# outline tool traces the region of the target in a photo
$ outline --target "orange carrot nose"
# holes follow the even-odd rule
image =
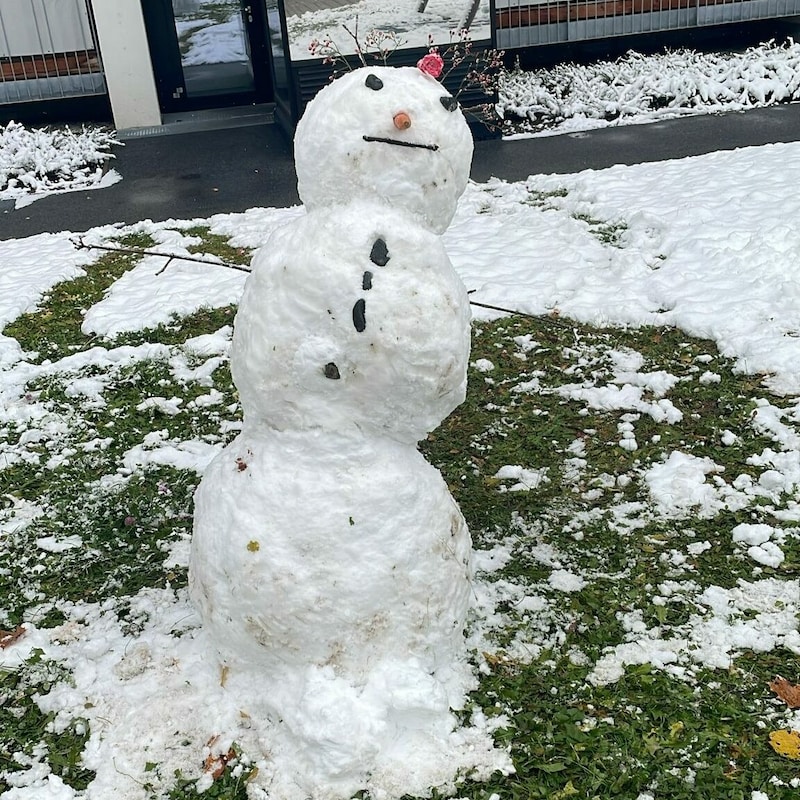
[[[400,111],[393,117],[393,121],[396,128],[400,130],[404,130],[408,129],[411,125],[411,118],[406,112]]]

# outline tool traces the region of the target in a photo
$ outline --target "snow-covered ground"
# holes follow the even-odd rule
[[[800,229],[792,222],[800,201],[792,187],[796,176],[793,159],[800,153],[800,143],[716,153],[696,158],[584,172],[571,176],[534,176],[524,183],[493,182],[472,188],[462,202],[461,212],[446,236],[448,250],[470,289],[478,290],[474,298],[533,314],[557,312],[594,324],[674,325],[695,336],[714,339],[722,352],[738,360],[742,371],[770,373],[769,386],[783,392],[800,393],[800,378],[795,367],[800,345],[800,287],[795,256],[800,248]],[[546,214],[529,208],[529,204],[544,203]]]
[[[661,163],[558,176],[536,175],[523,182],[470,184],[444,242],[454,264],[476,301],[599,324],[677,326],[689,334],[710,339],[747,374],[765,373],[762,399],[752,415],[752,427],[773,442],[752,464],[761,477],[721,475],[716,465],[677,448],[638,476],[652,500],[648,505],[611,507],[621,531],[648,519],[674,519],[678,525],[767,502],[777,505],[774,526],[741,524],[726,532],[751,562],[753,579],[725,589],[688,568],[687,559],[712,545],[692,542],[687,553],[672,551],[675,580],[652,588],[642,603],[667,604],[679,595],[694,611],[681,625],[649,627],[636,607],[623,615],[620,636],[590,668],[587,680],[596,686],[617,682],[629,664],[646,664],[683,680],[698,666],[726,669],[742,650],[800,652],[798,579],[761,570],[781,564],[784,545],[796,535],[800,478],[800,278],[797,255],[800,250],[800,144],[781,144]],[[197,776],[196,743],[220,735],[206,750],[224,755],[233,740],[257,762],[259,747],[222,697],[219,676],[203,657],[205,645],[184,592],[147,588],[127,600],[127,621],[121,621],[113,603],[62,603],[67,622],[54,629],[37,628],[34,596],[24,637],[0,652],[0,669],[14,669],[37,648],[67,670],[37,702],[53,714],[56,731],[80,717],[91,730],[83,759],[98,775],[86,792],[75,792],[51,772],[45,757],[29,759],[26,770],[9,775],[8,800],[106,800],[144,800],[177,770]],[[11,337],[0,338],[0,427],[35,431],[1,443],[0,464],[9,465],[32,458],[27,446],[48,437],[57,444],[68,424],[26,387],[32,380],[58,379],[86,416],[101,403],[119,364],[162,358],[177,379],[201,385],[227,356],[230,328],[180,346],[96,347],[53,361],[34,363]],[[100,336],[157,325],[175,313],[236,302],[245,279],[241,273],[185,263],[160,272],[164,259],[149,257],[116,281],[103,299],[85,312],[85,332]],[[505,648],[513,658],[529,659],[559,641],[559,625],[572,624],[558,600],[600,578],[579,569],[572,555],[542,549],[534,557],[551,572],[540,595],[508,580],[492,583],[488,572],[478,579],[471,643],[477,653],[493,653],[492,631],[505,623],[497,604],[526,610],[532,622]],[[669,396],[677,378],[648,371],[638,353],[621,349],[610,352],[610,372],[576,384],[566,374],[559,390],[566,401],[620,413],[620,448],[636,447],[631,418],[644,414],[666,428],[681,420]],[[80,275],[90,259],[66,234],[0,242],[0,325],[31,309],[56,282]],[[201,472],[219,447],[202,440],[174,441],[161,430],[147,433],[108,479],[111,484],[155,462]],[[302,209],[255,209],[208,219],[211,229],[240,247],[257,247]],[[547,482],[547,464],[509,464],[496,475],[504,491],[534,491]],[[191,223],[142,223],[126,230],[150,232],[165,252],[180,252],[196,240],[183,233]],[[34,498],[19,497],[0,511],[1,535],[33,525],[43,512]],[[490,571],[509,561],[512,546],[502,545],[478,555],[478,567]],[[167,416],[183,413],[180,401],[153,397],[154,411]],[[81,546],[78,540],[43,538],[38,546],[47,552]],[[274,764],[261,760],[253,792],[274,778]],[[120,233],[120,227],[92,230],[85,238],[96,243]],[[697,372],[701,382],[715,381],[711,355]],[[186,565],[185,544],[166,555],[174,565]],[[519,384],[519,392],[537,392],[536,379]],[[486,361],[475,366],[490,379],[494,365]],[[408,771],[426,769],[424,752]],[[520,341],[521,358],[536,345]],[[194,401],[216,402],[212,391]],[[796,713],[785,726],[800,728]]]

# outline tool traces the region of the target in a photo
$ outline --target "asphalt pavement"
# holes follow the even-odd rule
[[[17,210],[8,201],[0,205],[0,239],[19,238],[44,232],[81,231],[104,224],[154,220],[203,218],[218,213],[242,211],[253,206],[282,207],[298,203],[291,144],[277,125],[264,122],[235,128],[178,133],[130,139],[116,149],[113,167],[123,176],[121,181],[107,188],[49,196]],[[800,103],[732,113],[686,117],[649,124],[614,127],[585,132],[515,140],[486,140],[476,142],[471,176],[480,182],[493,176],[517,181],[531,174],[568,173],[611,166],[666,160],[755,145],[800,140]]]

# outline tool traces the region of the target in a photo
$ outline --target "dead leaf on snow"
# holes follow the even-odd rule
[[[516,665],[516,662],[504,653],[500,653],[494,654],[484,651],[483,655],[486,662],[492,669],[499,670],[513,670]]]
[[[771,732],[769,735],[770,744],[774,751],[780,755],[793,760],[800,760],[800,733],[793,730],[780,730]]]
[[[775,693],[777,697],[785,702],[790,709],[796,709],[800,708],[800,685],[793,684],[781,676],[777,676],[769,684],[770,689]]]
[[[210,753],[204,760],[203,766],[204,772],[210,774],[213,781],[216,781],[224,772],[230,762],[236,758],[236,753],[232,747],[225,753],[218,754]],[[214,736],[207,742],[207,747],[212,747],[218,740],[220,736]]]
[[[0,629],[0,649],[5,649],[14,643],[22,637],[26,630],[24,626],[20,625],[11,631],[8,631]]]

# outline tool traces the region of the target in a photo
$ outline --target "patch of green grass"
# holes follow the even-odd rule
[[[421,447],[445,476],[475,532],[507,524],[512,510],[526,516],[540,516],[545,510],[561,518],[623,502],[649,502],[640,473],[676,449],[709,458],[724,468],[723,478],[730,483],[740,474],[756,477],[758,471],[749,460],[772,443],[752,430],[753,391],[759,386],[751,377],[734,374],[732,363],[718,354],[711,341],[693,340],[673,329],[603,330],[567,323],[559,318],[517,318],[483,325],[473,340],[472,360],[487,359],[495,365],[491,373],[471,372],[467,400]],[[608,353],[621,350],[636,351],[643,359],[642,372],[665,371],[679,380],[664,398],[682,414],[682,420],[669,425],[640,410],[596,411],[560,390],[567,384],[579,387],[583,384],[616,387]],[[493,475],[506,464],[548,468],[549,482],[533,493],[500,494]],[[637,418],[632,422],[637,447],[634,451],[621,448],[620,419],[628,412]],[[702,383],[699,379],[711,367],[720,377],[720,383]],[[724,446],[720,438],[727,429],[739,437],[733,446]],[[641,400],[652,405],[660,398],[645,390]],[[579,470],[575,457],[586,462]]]
[[[170,544],[188,535],[191,528],[191,497],[198,479],[190,473],[161,468],[135,475],[117,486],[107,487],[85,485],[91,496],[75,492],[76,483],[67,479],[52,487],[46,503],[47,513],[28,526],[8,535],[4,542],[4,558],[7,566],[0,578],[0,590],[4,598],[3,628],[21,623],[24,611],[34,602],[45,605],[50,601],[70,600],[95,602],[110,597],[132,595],[145,586],[185,585],[185,570],[164,568]],[[36,545],[51,540],[55,542],[70,541],[74,546],[62,551],[48,549],[48,544]]]
[[[41,758],[50,765],[50,770],[76,791],[85,790],[94,774],[82,766],[82,752],[90,734],[84,720],[74,720],[66,730],[54,732],[55,713],[42,713],[35,703],[36,694],[46,694],[55,683],[68,677],[64,669],[42,659],[41,650],[34,650],[22,671],[0,671],[0,705],[5,709],[0,718],[0,793],[10,788],[2,773],[17,772],[25,768],[24,761],[26,757],[35,761]]]
[[[566,188],[559,188],[550,191],[534,190],[529,190],[528,196],[523,202],[528,205],[538,208],[555,208],[552,202],[554,199],[566,197],[569,193]]]
[[[191,253],[216,255],[225,263],[244,266],[248,266],[253,254],[253,249],[232,246],[225,235],[211,233],[210,229],[206,226],[195,226],[181,230],[185,236],[196,236],[202,239],[202,244],[192,245],[187,248]]]
[[[594,218],[587,214],[575,213],[572,218],[587,224],[590,233],[602,243],[614,247],[620,247],[625,231],[627,231],[627,224],[621,220],[614,222],[610,222]]]
[[[587,667],[572,663],[564,654],[575,648],[594,663],[604,649],[624,640],[617,614],[639,608],[648,627],[680,628],[699,610],[678,596],[666,605],[642,604],[663,579],[702,580],[702,584],[733,588],[739,579],[752,580],[755,565],[732,543],[730,532],[739,522],[773,521],[771,505],[754,502],[742,511],[721,510],[709,518],[659,518],[641,479],[643,471],[676,449],[715,461],[729,484],[739,475],[759,477],[751,458],[775,443],[751,427],[754,397],[765,394],[756,377],[739,375],[711,342],[693,339],[674,329],[606,330],[574,325],[557,318],[509,319],[482,324],[474,337],[472,359],[489,359],[496,367],[488,373],[472,371],[467,401],[424,444],[425,453],[443,471],[479,546],[489,546],[513,534],[515,558],[495,576],[531,586],[531,594],[550,596],[545,579],[551,568],[541,562],[536,549],[545,543],[564,555],[572,569],[596,577],[581,591],[555,599],[569,624],[561,647],[525,665],[502,651],[526,626],[524,616],[507,609],[511,626],[495,639],[499,655],[474,698],[482,707],[507,710],[512,723],[498,738],[511,744],[517,775],[463,787],[459,796],[541,797],[636,798],[645,791],[672,798],[707,797],[749,800],[752,790],[767,791],[770,797],[789,798],[796,790],[769,783],[773,775],[788,784],[797,773],[791,762],[776,755],[768,745],[769,696],[765,683],[779,670],[800,674],[798,658],[784,650],[737,657],[728,672],[697,669],[687,682],[646,667],[629,667],[621,681],[596,688],[587,682]],[[680,379],[665,395],[683,416],[671,426],[641,412],[633,424],[638,449],[622,451],[617,426],[624,410],[598,411],[557,391],[564,384],[612,385],[611,351],[634,350],[642,356],[641,372],[663,370]],[[551,481],[530,492],[499,492],[501,482],[491,477],[504,463],[547,468]],[[635,517],[646,521],[628,530],[615,521],[615,509],[626,503],[639,503]],[[570,479],[569,463],[577,439],[584,464],[579,480]],[[789,570],[796,559],[796,539],[785,545]],[[706,540],[712,547],[693,556],[687,547]],[[726,429],[738,436],[734,444],[721,444]],[[674,552],[687,557],[679,566],[672,562]],[[719,375],[718,381],[699,378],[708,371]],[[531,526],[514,525],[514,518],[528,520]],[[764,569],[763,576],[788,572]]]
[[[124,467],[124,455],[141,444],[154,431],[160,431],[153,445],[190,440],[221,442],[220,425],[237,417],[225,406],[235,400],[227,366],[216,369],[211,387],[198,385],[184,386],[176,382],[166,361],[145,360],[117,369],[105,392],[106,404],[84,412],[72,429],[72,436],[58,442],[59,447],[51,449],[52,439],[27,447],[28,456],[40,458],[38,464],[28,463],[0,471],[0,488],[7,497],[32,498],[46,512],[23,530],[5,537],[4,546],[10,568],[0,575],[0,594],[4,594],[8,622],[16,624],[33,597],[96,601],[112,595],[130,595],[145,586],[183,585],[186,575],[163,570],[167,544],[187,535],[191,527],[192,494],[199,479],[194,472],[163,467],[139,468],[132,473]],[[182,397],[186,406],[213,387],[228,399],[222,404],[185,409],[173,416],[142,405],[151,396]],[[39,401],[48,403],[53,416],[70,421],[75,414],[73,401],[65,394],[62,379],[54,378],[36,389]],[[61,540],[72,536],[80,537],[81,547],[52,554],[37,548],[36,541],[46,536]]]
[[[236,311],[235,306],[227,306],[218,308],[203,308],[189,315],[182,317],[173,317],[169,323],[152,328],[126,332],[118,334],[109,341],[110,346],[118,347],[126,345],[135,346],[154,341],[169,345],[179,345],[196,336],[216,331],[226,326],[232,326]]]
[[[770,750],[767,729],[758,723],[771,702],[766,683],[777,663],[798,665],[796,655],[779,652],[747,656],[729,671],[698,671],[695,685],[675,680],[646,666],[630,668],[622,680],[607,687],[592,688],[585,683],[585,671],[564,660],[544,665],[545,659],[526,666],[497,666],[493,674],[483,679],[479,696],[482,702],[515,709],[512,728],[501,735],[510,743],[517,774],[461,787],[459,796],[479,799],[495,791],[503,797],[551,798],[572,796],[604,800],[610,797],[634,800],[645,792],[672,798],[712,797],[727,800],[750,800],[752,790],[766,791],[770,798],[791,798],[795,791],[788,784],[796,775],[796,767]],[[774,787],[773,776],[787,785]]]
[[[216,800],[244,800],[247,796],[247,783],[257,772],[256,768],[244,767],[240,772],[237,768],[235,776],[233,771],[229,766],[218,779],[214,781],[211,787],[202,793],[198,792],[196,787],[197,779],[187,779],[179,777],[174,787],[168,795],[169,800],[190,800],[197,798]]]
[[[214,444],[225,441],[219,429],[237,420],[236,397],[226,362],[221,364],[202,382],[179,383],[167,358],[149,358],[105,367],[87,366],[76,372],[50,374],[25,386],[33,401],[49,415],[34,425],[42,430],[33,437],[25,423],[5,435],[26,459],[0,471],[0,493],[7,508],[23,498],[33,501],[42,514],[29,525],[4,537],[4,550],[9,568],[0,572],[0,596],[4,596],[1,625],[17,625],[32,600],[100,600],[110,596],[132,594],[145,586],[184,585],[186,573],[162,568],[169,544],[189,534],[193,491],[199,479],[194,472],[163,467],[124,469],[125,454],[140,446],[155,431],[160,431],[154,444],[198,440]],[[183,342],[195,336],[212,333],[233,322],[233,308],[203,310],[155,330],[143,331],[104,344],[109,347],[157,341],[170,346],[178,356]],[[103,403],[91,404],[67,394],[67,386],[77,377],[102,377],[104,384]],[[41,336],[59,337],[69,327],[51,322],[59,314],[53,309],[64,293],[59,286],[42,311]],[[36,546],[38,540],[51,538],[57,542],[77,536],[82,546],[53,554]],[[159,406],[146,407],[152,397],[181,398],[177,415],[162,413]],[[93,291],[82,294],[88,302],[97,300],[103,289],[101,278],[94,274]],[[129,257],[115,256],[114,270],[104,273],[104,280],[113,280],[111,272],[130,266]],[[220,399],[211,405],[192,403],[214,390]],[[204,363],[205,358],[185,355],[185,365],[190,368]],[[73,335],[80,323],[70,322]]]
[[[107,289],[123,274],[137,263],[139,256],[123,253],[108,253],[86,267],[84,276],[57,284],[40,304],[37,310],[20,316],[3,329],[3,335],[16,339],[26,353],[38,355],[27,357],[34,363],[40,363],[46,359],[56,360],[96,343],[95,337],[86,336],[81,330],[85,310],[100,300]],[[114,241],[116,246],[134,248],[146,248],[153,245],[152,237],[144,235],[129,235]]]

